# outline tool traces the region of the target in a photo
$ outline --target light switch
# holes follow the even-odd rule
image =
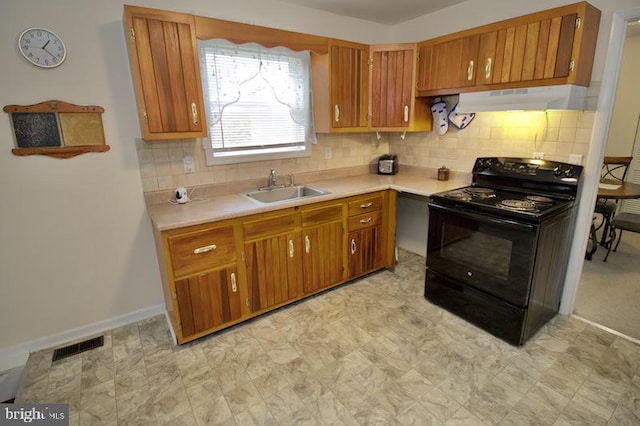
[[[583,155],[581,154],[570,154],[569,159],[569,163],[576,165],[582,165],[583,157]]]
[[[194,161],[192,156],[185,156],[183,157],[183,161],[184,173],[186,174],[195,172],[195,166]]]

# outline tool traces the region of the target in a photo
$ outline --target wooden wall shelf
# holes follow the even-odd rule
[[[82,106],[56,100],[51,100],[32,105],[7,105],[2,109],[9,114],[17,148],[12,149],[12,153],[19,156],[38,155],[44,155],[59,158],[69,158],[89,152],[107,152],[111,146],[106,145],[101,115],[105,109],[99,106]]]

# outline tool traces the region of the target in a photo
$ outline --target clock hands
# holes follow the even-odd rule
[[[51,40],[48,40],[42,47],[42,49],[56,60],[58,59],[57,56],[52,53],[46,48],[48,44],[49,44]]]
[[[49,44],[51,40],[48,40],[42,47],[43,50],[46,50],[47,45]]]

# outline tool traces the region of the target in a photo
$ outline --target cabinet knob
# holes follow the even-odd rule
[[[467,77],[468,81],[472,81],[473,79],[474,65],[474,61],[472,60],[470,60],[468,66],[467,73]]]
[[[363,224],[367,224],[371,222],[372,220],[372,219],[370,216],[369,218],[363,219],[360,220],[360,223]]]
[[[370,208],[373,204],[372,202],[368,202],[368,203],[361,204],[360,207],[361,209],[365,209]]]
[[[211,244],[211,245],[200,247],[193,250],[193,253],[197,255],[200,254],[206,253],[214,250],[217,248],[216,244]]]
[[[231,280],[232,292],[236,293],[237,291],[237,286],[236,277],[235,273],[231,273]]]

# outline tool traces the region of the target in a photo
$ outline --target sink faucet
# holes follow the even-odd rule
[[[268,180],[268,186],[271,187],[276,186],[276,173],[274,169],[272,168],[271,168]]]

